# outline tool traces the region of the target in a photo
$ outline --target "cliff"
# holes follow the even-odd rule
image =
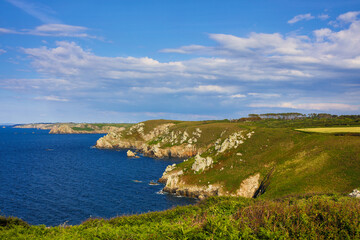
[[[185,196],[203,198],[216,195],[221,196],[263,197],[268,198],[279,197],[291,194],[318,193],[343,193],[352,191],[360,182],[360,138],[356,135],[348,135],[309,133],[301,132],[294,130],[305,124],[309,125],[308,120],[290,123],[294,126],[289,127],[289,121],[274,120],[253,122],[208,121],[192,122],[161,120],[152,120],[140,123],[120,132],[111,132],[97,141],[96,148],[112,148],[135,149],[147,156],[162,158],[175,157],[186,158],[183,162],[167,167],[159,181],[165,184],[163,191]]]
[[[91,123],[51,123],[47,124],[30,124],[18,125],[13,128],[34,128],[41,129],[50,130],[49,134],[104,134],[117,131],[122,131],[133,124],[118,123],[120,124],[95,123],[89,124]]]

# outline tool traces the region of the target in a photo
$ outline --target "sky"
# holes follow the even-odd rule
[[[40,0],[0,0],[0,123],[71,122],[136,122],[152,119],[202,120],[209,119],[237,119],[251,113],[285,112],[347,114],[360,114],[360,2],[356,0],[271,0],[171,0],[75,0],[50,1]]]

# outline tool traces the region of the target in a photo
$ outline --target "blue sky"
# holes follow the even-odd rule
[[[290,1],[280,0],[266,1],[164,0],[50,1],[0,0],[0,122],[24,123],[35,122],[134,122],[159,118],[188,120],[238,118],[251,113],[282,112],[299,112],[303,113],[322,112],[337,114],[359,114],[360,106],[360,2],[355,0],[317,1]]]

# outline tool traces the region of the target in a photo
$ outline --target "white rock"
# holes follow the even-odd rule
[[[354,189],[349,195],[351,197],[360,198],[360,191],[358,189]]]
[[[196,172],[200,171],[205,169],[213,164],[213,159],[210,157],[202,158],[198,153],[195,157],[195,161],[192,166],[192,170],[194,170]]]

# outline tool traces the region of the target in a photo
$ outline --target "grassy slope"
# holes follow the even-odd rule
[[[206,132],[199,141],[198,145],[205,145],[216,140],[210,133],[215,135],[227,128],[229,133],[236,131],[249,129],[255,131],[254,135],[237,148],[229,150],[219,155],[211,148],[201,156],[211,156],[215,162],[214,167],[200,173],[195,173],[190,170],[195,158],[191,159],[178,165],[177,169],[182,168],[185,173],[183,179],[187,184],[205,185],[217,183],[222,183],[229,193],[236,191],[244,179],[259,172],[263,180],[271,171],[270,183],[265,193],[262,197],[271,198],[297,193],[307,193],[318,192],[329,193],[334,192],[343,193],[348,192],[359,186],[360,182],[360,136],[340,136],[298,132],[287,126],[290,121],[276,121],[266,121],[257,123],[210,123],[204,124],[196,123],[195,126]],[[175,127],[181,127],[186,123],[181,123]],[[205,131],[207,126],[212,131]],[[298,121],[297,126],[302,124]],[[242,156],[236,155],[241,152]],[[227,137],[226,133],[223,138]]]
[[[360,182],[360,137],[351,135],[338,136],[333,134],[309,133],[297,131],[295,129],[314,126],[320,127],[349,126],[355,126],[360,124],[358,119],[319,119],[275,120],[270,119],[254,122],[231,122],[227,120],[219,121],[200,121],[194,122],[166,120],[152,120],[144,122],[144,134],[148,133],[157,126],[168,123],[175,123],[169,130],[178,134],[178,140],[182,139],[182,134],[185,130],[189,134],[189,138],[193,137],[193,132],[197,129],[201,129],[201,136],[196,143],[191,143],[199,148],[209,148],[201,155],[205,157],[210,156],[215,160],[213,167],[197,174],[190,170],[195,158],[191,158],[185,162],[178,164],[176,170],[182,169],[185,173],[181,178],[186,184],[197,185],[222,184],[229,193],[234,193],[239,187],[243,180],[257,173],[261,173],[261,180],[265,180],[269,176],[265,193],[260,197],[271,198],[283,196],[290,194],[319,192],[326,193],[346,193],[359,186]],[[231,149],[219,154],[211,146],[219,137],[223,140],[233,133],[241,131],[246,132],[254,131],[253,136],[235,149]],[[180,141],[170,143],[163,140],[171,135],[170,133],[148,141],[149,145],[160,143],[162,148],[180,145]],[[134,139],[140,139],[140,134],[134,130],[132,134],[122,134],[123,138]]]
[[[133,125],[134,124],[124,123],[85,123],[78,127],[76,126],[79,124],[67,124],[75,131],[87,131],[92,132],[96,130],[101,130],[105,127],[111,127],[109,126],[116,127],[123,127],[127,128]]]
[[[329,196],[306,196],[301,198],[295,197],[276,200],[259,200],[229,197],[216,197],[210,198],[195,206],[177,207],[167,211],[113,218],[109,220],[99,219],[90,219],[80,225],[72,226],[60,226],[47,228],[43,225],[37,226],[30,226],[19,220],[11,218],[0,218],[0,239],[7,239],[240,239],[329,239],[360,239],[360,200],[347,197]]]

